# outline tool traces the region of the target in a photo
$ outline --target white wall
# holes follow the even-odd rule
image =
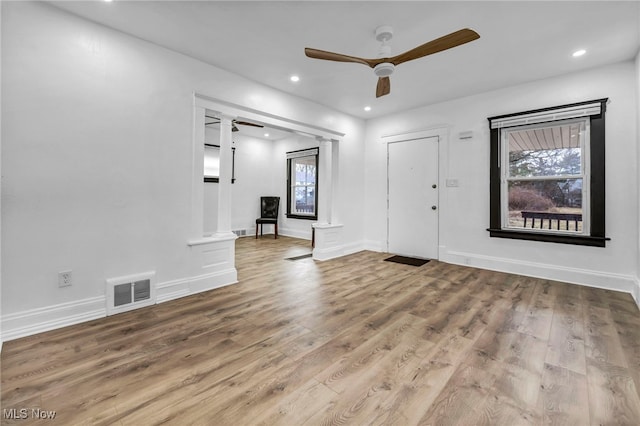
[[[2,211],[1,197],[2,177],[2,171],[1,167],[2,159],[2,112],[2,105],[0,105],[0,211]],[[0,319],[2,316],[2,280],[1,243],[0,246]],[[0,47],[2,44],[2,6],[0,3]],[[3,339],[2,334],[2,324],[0,320],[0,351],[1,353]],[[2,60],[0,56],[0,82],[2,79]],[[2,240],[2,235],[1,228],[2,220],[0,214],[0,243]],[[0,100],[3,100],[2,93],[2,89],[0,84]]]
[[[246,229],[248,233],[253,233],[255,229],[255,221],[260,215],[260,196],[274,196],[279,195],[278,190],[280,186],[285,186],[284,182],[277,181],[276,177],[280,168],[285,167],[274,159],[274,150],[275,142],[246,136],[239,134],[234,134],[233,138],[236,148],[235,166],[236,181],[232,188],[232,229]],[[264,232],[273,232],[268,225],[264,227]]]
[[[198,61],[63,12],[45,3],[2,2],[2,116],[3,120],[2,185],[2,316],[28,323],[39,312],[48,312],[47,322],[53,324],[69,312],[68,307],[81,310],[87,300],[95,305],[104,299],[104,279],[155,269],[158,283],[179,280],[189,274],[186,264],[191,252],[186,240],[202,236],[190,235],[193,99],[195,92],[301,122],[345,133],[342,161],[360,164],[365,122],[310,102],[269,88]],[[355,245],[364,235],[358,215],[344,215],[344,241]],[[362,197],[364,182],[360,167],[343,186],[343,199]],[[246,184],[242,156],[250,154],[239,145],[236,189]],[[57,288],[57,271],[73,270],[73,287]],[[245,221],[256,213],[247,211]]]
[[[366,238],[370,247],[384,246],[386,239],[385,223],[386,217],[386,152],[380,136],[407,132],[433,127],[448,126],[449,138],[441,144],[440,185],[440,258],[447,261],[551,278],[609,288],[631,291],[638,261],[638,216],[637,147],[637,109],[633,94],[637,79],[632,62],[625,62],[584,72],[553,78],[428,106],[369,121],[367,125],[365,178],[366,182]],[[487,117],[595,99],[610,97],[606,115],[606,232],[611,239],[606,248],[598,248],[528,241],[490,238],[486,229],[489,225],[489,131]],[[443,186],[445,177],[459,179],[459,188],[447,188]],[[459,140],[457,136],[462,131],[474,131],[472,140]]]
[[[635,59],[636,106],[637,140],[637,157],[636,161],[637,181],[640,182],[640,164],[640,50]],[[639,225],[638,228],[639,234],[637,238],[637,254],[638,252],[635,288],[634,297],[640,309],[640,184],[639,182],[637,198],[638,208],[638,221]]]

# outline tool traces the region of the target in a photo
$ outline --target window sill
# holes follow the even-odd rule
[[[606,243],[611,238],[579,235],[555,234],[532,232],[520,232],[512,230],[496,229],[488,228],[491,237],[537,241],[558,243],[574,245],[579,245],[597,247],[605,247]]]
[[[286,214],[286,217],[289,218],[297,219],[312,220],[317,220],[317,215],[312,216],[300,215],[290,214]]]

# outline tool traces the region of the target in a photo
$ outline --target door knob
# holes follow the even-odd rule
[[[434,184],[432,186],[433,189],[437,188],[437,186],[438,185]]]
[[[432,210],[436,210],[437,208],[434,204],[431,208]]]

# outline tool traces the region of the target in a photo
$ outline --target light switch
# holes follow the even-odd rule
[[[457,187],[459,186],[459,182],[458,179],[446,179],[446,186],[449,187]]]

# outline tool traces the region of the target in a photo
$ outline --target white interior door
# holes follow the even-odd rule
[[[433,259],[438,259],[438,136],[398,142],[388,143],[388,252],[400,255]]]

